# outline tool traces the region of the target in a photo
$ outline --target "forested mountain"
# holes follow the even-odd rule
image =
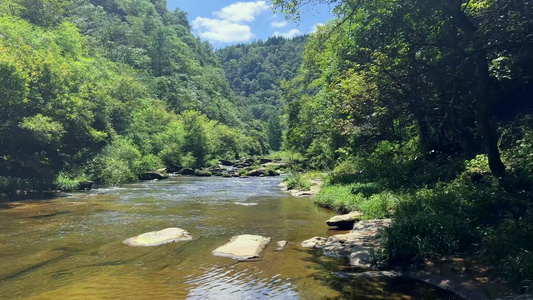
[[[306,35],[290,39],[279,37],[271,37],[264,42],[260,40],[249,44],[242,44],[226,47],[217,51],[229,82],[232,89],[239,94],[246,104],[246,113],[249,118],[268,122],[267,131],[270,147],[275,150],[279,150],[282,141],[280,120],[283,104],[281,100],[280,86],[281,82],[294,78],[302,64],[304,47],[307,39]]]
[[[192,36],[185,12],[178,10],[168,12],[165,1],[133,0],[74,0],[3,0],[0,4],[0,175],[0,193],[24,189],[48,189],[59,173],[62,181],[75,178],[90,178],[109,183],[132,181],[142,172],[167,165],[202,166],[211,159],[263,153],[268,145],[261,130],[242,122],[235,97],[210,45]]]

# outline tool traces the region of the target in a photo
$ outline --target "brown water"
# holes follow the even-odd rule
[[[332,235],[323,221],[335,214],[330,211],[318,208],[308,199],[295,198],[278,190],[279,178],[254,178],[244,179],[177,177],[165,181],[141,183],[112,188],[103,188],[84,193],[64,194],[58,198],[0,203],[0,299],[262,299],[455,299],[448,294],[434,290],[420,283],[404,280],[346,280],[335,275],[347,262],[322,256],[321,251],[303,249],[298,246],[300,242],[311,237]],[[272,242],[262,254],[262,258],[247,262],[237,262],[229,258],[214,257],[210,252],[228,241],[233,235],[256,234],[272,237]],[[193,241],[168,244],[157,247],[131,247],[121,243],[125,239],[146,232],[164,229],[170,227],[178,227],[190,231]],[[278,240],[286,240],[290,243],[283,252],[274,252]],[[234,203],[257,203],[257,206],[242,206]]]

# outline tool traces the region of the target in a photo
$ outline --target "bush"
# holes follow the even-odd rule
[[[54,183],[56,184],[57,188],[58,189],[62,191],[68,191],[79,190],[80,186],[80,180],[77,180],[73,178],[70,174],[62,172],[60,172],[57,177]]]
[[[195,171],[195,175],[198,176],[203,177],[207,177],[212,176],[212,172],[208,171],[210,170],[204,170],[198,169],[196,170]]]
[[[98,155],[89,168],[92,174],[94,174],[98,181],[108,184],[116,184],[135,181],[138,177],[141,166],[148,166],[153,162],[150,157],[143,163],[141,159],[141,154],[137,148],[129,142],[122,139],[114,141],[109,145],[104,148],[100,155]]]
[[[413,263],[422,263],[424,258],[434,258],[442,255],[464,250],[475,240],[479,240],[479,236],[475,231],[475,227],[470,218],[465,215],[464,206],[441,190],[437,191],[424,190],[414,195],[406,196],[398,205],[393,226],[386,230],[386,243],[387,255],[390,261],[408,264]]]
[[[348,185],[338,186],[323,187],[315,199],[315,203],[323,207],[330,208],[340,213],[347,213],[353,211],[359,211],[363,213],[365,219],[382,218],[386,218],[391,216],[400,199],[391,193],[385,192],[367,197],[361,193],[354,194],[353,191],[357,189],[357,185]]]
[[[29,184],[28,181],[18,178],[6,177],[0,176],[0,194],[13,194],[21,190],[25,190],[29,188]]]
[[[149,154],[142,157],[137,161],[134,164],[134,173],[138,175],[148,172],[157,170],[163,166],[163,164],[162,160],[158,157],[152,154]]]
[[[295,189],[304,191],[308,191],[311,189],[311,185],[312,185],[310,181],[306,179],[304,175],[300,173],[294,173],[292,174],[291,174],[282,181],[284,181],[286,185],[288,190],[292,190]]]

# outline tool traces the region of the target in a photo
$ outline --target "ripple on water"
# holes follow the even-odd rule
[[[286,280],[284,281],[279,274],[269,278],[261,278],[261,272],[256,272],[248,269],[240,270],[236,270],[231,267],[225,268],[218,268],[214,267],[205,269],[202,275],[183,282],[191,287],[187,299],[299,299],[299,294],[294,286]]]

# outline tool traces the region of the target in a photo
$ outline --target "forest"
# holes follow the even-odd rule
[[[218,159],[230,159],[240,156],[265,154],[273,146],[277,150],[281,145],[280,109],[277,105],[279,89],[275,84],[282,75],[289,79],[296,73],[301,62],[302,51],[287,58],[288,46],[303,45],[303,38],[291,41],[276,37],[266,42],[262,52],[269,52],[268,45],[289,44],[266,63],[249,58],[249,73],[261,80],[246,78],[241,85],[234,79],[241,74],[232,74],[231,85],[225,74],[225,69],[231,69],[234,57],[244,45],[217,54],[209,44],[192,35],[186,12],[180,10],[168,11],[165,1],[134,0],[122,1],[7,0],[0,3],[1,62],[0,69],[0,193],[11,193],[23,190],[46,190],[58,185],[64,189],[83,180],[94,180],[101,183],[114,184],[137,180],[139,174],[164,167],[179,166],[195,168],[215,164]],[[288,63],[282,73],[271,74],[274,65],[281,64],[284,59]],[[263,108],[260,101],[266,101],[270,104]]]
[[[302,154],[310,169],[330,170],[314,202],[341,212],[360,211],[370,218],[394,217],[394,225],[387,230],[383,258],[387,265],[415,265],[452,255],[473,258],[477,263],[491,266],[495,274],[506,278],[518,292],[533,291],[533,205],[533,121],[532,117],[533,93],[533,2],[525,0],[430,1],[426,0],[382,1],[356,0],[273,0],[277,9],[291,19],[298,19],[307,7],[320,3],[329,3],[335,7],[336,19],[321,27],[307,41],[302,68],[295,78],[282,84],[286,126],[284,148]],[[289,179],[291,187],[309,188],[309,175],[296,175]]]
[[[186,11],[168,11],[166,0],[1,0],[0,5],[0,194],[67,188],[85,179],[106,185],[136,181],[143,172],[174,166],[198,168],[216,165],[218,160],[255,156],[280,157],[293,167],[287,183],[294,189],[309,189],[311,176],[323,176],[323,185],[314,202],[338,212],[361,211],[366,218],[394,218],[394,224],[384,232],[382,260],[386,265],[414,265],[451,255],[467,256],[489,266],[518,292],[533,292],[533,60],[533,2],[528,0],[271,0],[275,9],[294,22],[314,4],[329,3],[334,9],[335,18],[310,35],[287,39],[279,37],[217,49],[192,34]]]

